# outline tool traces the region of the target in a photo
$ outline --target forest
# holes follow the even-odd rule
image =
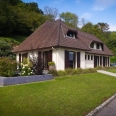
[[[21,0],[0,0],[0,57],[4,56],[8,56],[12,54],[12,49],[13,47],[18,45],[27,37],[32,33],[47,20],[49,20],[53,21],[59,18],[64,21],[67,25],[75,29],[84,31],[85,32],[92,34],[96,36],[104,42],[114,54],[115,55],[111,57],[111,62],[116,62],[116,32],[113,32],[109,31],[109,25],[105,22],[98,22],[97,24],[93,24],[90,22],[86,22],[86,24],[84,19],[81,20],[82,26],[82,28],[79,28],[78,25],[79,21],[79,17],[75,14],[70,12],[71,11],[66,12],[62,12],[61,14],[58,13],[58,9],[47,6],[45,6],[43,11],[39,8],[39,4],[35,2],[32,2],[26,3]]]

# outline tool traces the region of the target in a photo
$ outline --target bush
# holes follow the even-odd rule
[[[32,74],[32,71],[30,67],[28,66],[24,66],[21,71],[21,76],[27,76]]]
[[[58,71],[56,70],[49,70],[48,74],[52,74],[54,76],[58,76]]]
[[[0,76],[10,77],[15,76],[15,72],[17,69],[17,65],[16,61],[11,59],[12,58],[0,58]]]
[[[58,76],[60,76],[67,75],[66,71],[60,70],[58,71],[56,72],[58,72]]]
[[[67,68],[65,71],[61,70],[58,71],[54,70],[49,70],[48,74],[49,72],[49,74],[53,74],[53,76],[57,76],[70,75],[84,74],[89,73],[94,73],[98,71],[94,68],[80,69],[82,68],[75,69]]]
[[[97,70],[93,68],[86,68],[88,69],[83,69],[83,74],[89,73],[93,73],[97,72]]]
[[[78,69],[72,69],[71,74],[72,75],[79,74],[79,73]]]
[[[65,70],[68,75],[71,75],[72,73],[72,69],[70,68],[68,68]]]
[[[55,66],[55,62],[48,62],[48,66]]]

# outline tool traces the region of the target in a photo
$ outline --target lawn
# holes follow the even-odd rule
[[[111,72],[116,73],[116,68],[114,69],[107,69],[105,70]]]
[[[55,78],[54,80],[42,82],[28,84],[12,86],[2,87],[0,87],[0,115],[3,116],[81,116],[85,115],[95,108],[115,93],[116,93],[116,78],[98,73],[95,73],[91,74],[84,74],[72,76],[67,76]]]

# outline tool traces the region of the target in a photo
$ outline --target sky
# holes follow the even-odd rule
[[[60,15],[63,12],[68,12],[66,11],[73,13],[77,15],[79,19],[79,27],[83,26],[82,25],[81,21],[83,17],[83,19],[84,19],[86,23],[89,22],[93,23],[91,24],[96,24],[100,22],[106,23],[109,24],[110,31],[116,31],[116,0],[21,0],[24,2],[34,2],[38,3],[38,7],[44,11],[44,7],[47,6],[54,8],[57,8]]]

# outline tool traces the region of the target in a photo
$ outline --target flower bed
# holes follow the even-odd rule
[[[52,74],[47,74],[45,75],[39,75],[25,76],[11,77],[0,77],[0,86],[12,85],[19,84],[29,83],[33,82],[42,81],[49,80],[53,79],[53,78]]]

